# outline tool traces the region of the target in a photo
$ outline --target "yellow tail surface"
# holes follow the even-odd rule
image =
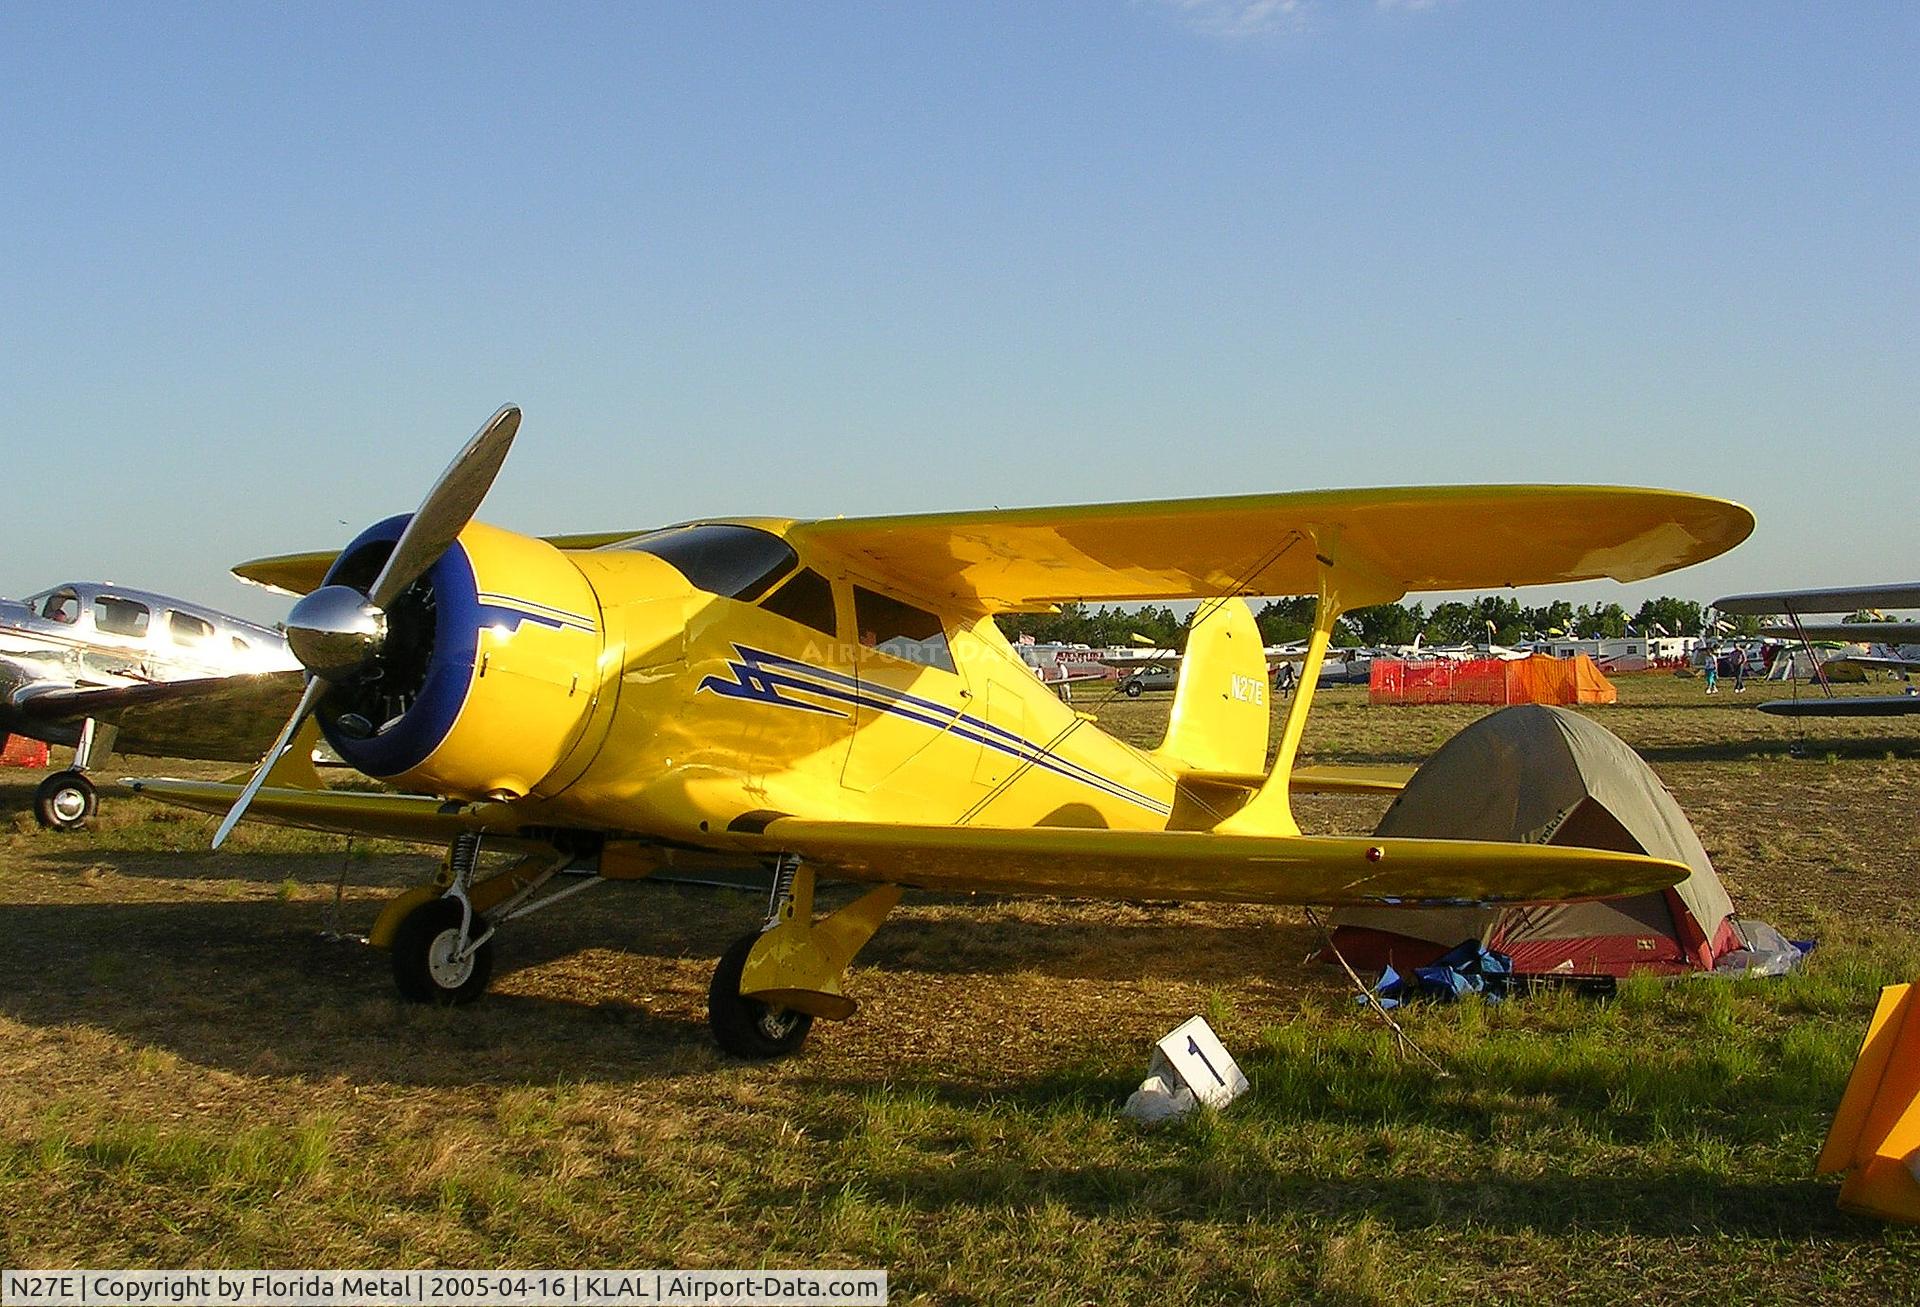
[[[1250,608],[1242,599],[1205,600],[1195,614],[1179,674],[1166,737],[1152,756],[1171,771],[1256,775],[1264,772],[1270,725],[1269,685],[1262,642]]]
[[[1838,1200],[1842,1208],[1887,1219],[1920,1223],[1920,1183],[1913,1168],[1920,1155],[1920,1008],[1914,985],[1898,985],[1884,989],[1815,1171],[1848,1173]]]

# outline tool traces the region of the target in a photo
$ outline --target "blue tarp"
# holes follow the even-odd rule
[[[1411,977],[1404,977],[1389,965],[1374,987],[1373,994],[1383,1008],[1393,1008],[1412,998],[1432,998],[1450,1002],[1465,993],[1482,993],[1490,1001],[1499,1001],[1512,984],[1512,962],[1506,954],[1484,948],[1478,941],[1468,940],[1458,945],[1429,966],[1418,968]]]

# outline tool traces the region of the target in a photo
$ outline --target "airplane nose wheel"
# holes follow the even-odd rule
[[[708,1017],[711,1031],[723,1050],[737,1057],[760,1060],[784,1056],[797,1051],[807,1038],[814,1020],[811,1014],[771,1005],[740,994],[740,980],[748,955],[760,935],[757,931],[736,941],[719,960],[710,985]]]
[[[36,789],[34,815],[41,826],[59,830],[80,829],[97,811],[97,793],[94,785],[84,774],[76,770],[67,770],[48,776]]]
[[[394,980],[402,996],[411,1001],[445,1006],[462,1005],[474,1001],[485,991],[492,969],[493,951],[490,939],[468,949],[463,957],[460,950],[462,913],[459,901],[443,897],[424,904],[410,912],[396,928],[391,947]],[[485,934],[487,927],[485,919],[475,913],[470,930],[472,937]]]

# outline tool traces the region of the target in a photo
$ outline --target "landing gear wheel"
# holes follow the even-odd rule
[[[74,830],[82,827],[97,813],[97,793],[94,785],[84,774],[76,770],[66,770],[49,776],[37,787],[34,807],[36,819],[42,827],[60,830]]]
[[[739,939],[723,954],[716,967],[709,989],[709,1026],[721,1049],[737,1057],[759,1060],[781,1057],[797,1051],[806,1039],[815,1018],[809,1013],[777,1007],[740,994],[740,982],[747,956],[761,935],[757,932]]]
[[[440,898],[421,905],[401,920],[392,939],[391,950],[394,980],[402,996],[411,1001],[446,1006],[467,1004],[479,998],[486,988],[492,970],[493,948],[490,939],[462,959],[455,956],[459,944],[462,910],[458,899]],[[483,934],[487,928],[485,918],[475,913],[470,929],[471,935]]]
[[[1143,691],[1143,687],[1139,681],[1133,680],[1126,683],[1124,687],[1124,692],[1127,697],[1132,698],[1136,698],[1140,697]]]

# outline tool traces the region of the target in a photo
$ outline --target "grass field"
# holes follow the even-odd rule
[[[1641,750],[1690,812],[1740,909],[1821,945],[1801,974],[1781,981],[1630,983],[1606,1003],[1564,994],[1408,1012],[1404,1025],[1447,1075],[1402,1054],[1331,969],[1301,962],[1316,940],[1300,912],[1255,908],[910,897],[862,956],[848,986],[864,1007],[787,1063],[741,1066],[717,1055],[703,1026],[713,958],[762,912],[758,895],[642,884],[605,886],[505,937],[492,995],[468,1010],[420,1010],[394,999],[384,954],[325,936],[339,882],[342,926],[364,931],[384,894],[419,877],[437,855],[248,827],[222,855],[205,852],[212,821],[111,795],[95,831],[41,833],[26,812],[36,774],[0,781],[0,1261],[8,1265],[877,1266],[891,1271],[894,1302],[1892,1302],[1920,1300],[1920,1233],[1842,1214],[1811,1166],[1880,985],[1920,974],[1913,795],[1920,789],[1920,744],[1910,720],[1793,723],[1750,711],[1767,687],[1706,699],[1697,680],[1623,678],[1620,705],[1591,712]],[[1195,1011],[1208,1015],[1250,1075],[1254,1093],[1224,1113],[1148,1133],[1116,1115],[1157,1037]],[[1418,761],[1484,709],[1367,707],[1363,689],[1324,695],[1306,742],[1310,762]],[[1164,725],[1165,696],[1098,705],[1104,726],[1144,742]],[[1302,805],[1310,830],[1367,830],[1379,801],[1319,798]]]

